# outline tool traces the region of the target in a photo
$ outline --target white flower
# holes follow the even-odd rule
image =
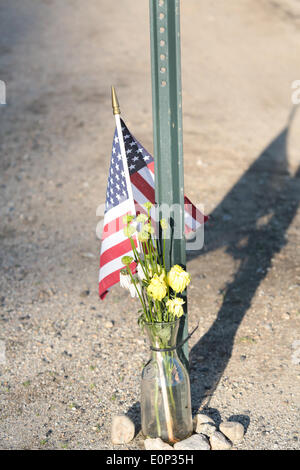
[[[140,263],[139,263],[137,267],[137,271],[138,277],[140,280],[141,281],[145,280],[146,278],[144,271]]]
[[[120,274],[120,285],[121,287],[126,289],[129,290],[131,285],[131,279],[129,274],[121,271]]]
[[[137,297],[137,298],[139,297],[137,291],[137,289],[139,293],[141,296],[141,285],[140,285],[138,280],[136,276],[135,279],[135,285],[131,282],[129,289],[130,294],[132,298]]]

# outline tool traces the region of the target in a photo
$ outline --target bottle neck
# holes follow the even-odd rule
[[[176,352],[175,346],[176,346],[177,337],[179,324],[179,320],[172,322],[146,324],[146,329],[150,344],[151,347],[161,351],[155,351],[151,350],[153,354],[158,354],[162,353],[167,354]]]

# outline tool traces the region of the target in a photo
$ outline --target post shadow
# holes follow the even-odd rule
[[[223,301],[215,320],[207,332],[190,351],[190,370],[193,412],[207,407],[231,356],[236,333],[260,284],[266,276],[273,258],[287,243],[285,235],[296,213],[300,201],[300,165],[295,176],[290,175],[288,167],[287,142],[289,130],[297,108],[293,108],[286,126],[260,155],[212,213],[211,218],[212,222],[205,230],[206,247],[200,252],[190,252],[187,259],[192,259],[222,246],[226,246],[226,252],[241,263],[232,280],[228,282],[223,292]],[[197,360],[201,356],[202,362]]]

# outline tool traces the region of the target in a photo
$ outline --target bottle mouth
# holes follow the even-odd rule
[[[143,324],[147,326],[162,325],[173,325],[180,321],[181,318],[185,317],[185,315],[182,316],[182,317],[176,319],[176,320],[164,322],[146,322]]]

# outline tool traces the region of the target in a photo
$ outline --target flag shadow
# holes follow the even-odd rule
[[[288,166],[287,143],[289,130],[297,108],[293,108],[286,126],[278,136],[272,141],[211,214],[211,222],[205,230],[206,245],[202,251],[188,253],[188,261],[225,245],[227,253],[240,262],[239,268],[234,275],[232,281],[228,282],[223,292],[223,301],[215,320],[207,332],[190,350],[190,372],[193,412],[208,408],[212,396],[221,378],[231,356],[236,333],[260,284],[264,280],[271,265],[272,259],[287,243],[285,235],[296,213],[300,200],[300,165],[294,177],[290,175]]]

